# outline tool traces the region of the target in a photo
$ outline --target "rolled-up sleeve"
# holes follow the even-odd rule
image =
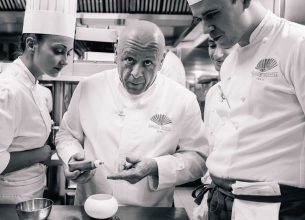
[[[189,101],[190,102],[186,106],[182,121],[178,150],[172,155],[166,155],[154,158],[158,165],[158,178],[149,177],[149,182],[151,190],[159,190],[171,187],[195,180],[203,176],[206,171],[205,161],[208,154],[208,142],[206,137],[204,125],[201,116],[200,107],[194,95]]]
[[[56,144],[57,153],[64,163],[67,164],[70,159],[74,154],[83,152],[83,140],[84,136],[80,120],[80,115],[79,108],[81,93],[81,82],[77,87],[73,95],[69,106],[67,111],[64,115],[61,123],[59,131],[57,133],[55,142]]]
[[[0,84],[0,174],[4,171],[8,164],[10,159],[10,154],[8,151],[8,149],[12,142],[14,137],[15,126],[15,122],[16,118],[15,115],[15,111],[18,109],[15,107],[16,103],[14,98],[14,94],[9,89],[4,86]]]

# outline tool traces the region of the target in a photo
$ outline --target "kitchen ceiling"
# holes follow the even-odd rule
[[[194,29],[196,25],[193,20],[190,9],[186,0],[78,0],[78,8],[77,13],[78,20],[77,22],[79,26],[83,26],[97,28],[109,28],[120,29],[125,25],[136,19],[149,20],[159,25],[165,36],[167,45],[175,47],[196,47],[205,41],[206,37],[202,38],[198,37],[203,34],[201,28]],[[0,0],[0,34],[12,34],[21,33],[26,0]],[[196,45],[188,44],[191,43],[196,41]]]
[[[78,12],[93,13],[140,13],[163,14],[189,14],[191,13],[186,0],[125,0],[78,0]],[[26,0],[0,0],[0,11],[24,11],[26,3]]]
[[[188,68],[198,68],[202,71],[209,72],[214,69],[209,64],[209,59],[207,53],[207,44],[206,42],[207,36],[202,34],[202,28],[198,21],[194,20],[186,0],[78,0],[77,21],[77,26],[92,28],[114,29],[119,30],[125,25],[131,23],[135,20],[148,20],[157,24],[161,29],[165,36],[167,46],[175,48],[181,58],[186,65],[187,72],[192,72]],[[24,12],[26,3],[26,0],[0,0],[0,36],[2,39],[8,36],[15,36],[21,34],[22,30]],[[207,61],[202,63],[202,59]]]

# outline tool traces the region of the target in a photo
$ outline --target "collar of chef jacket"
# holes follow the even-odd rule
[[[34,76],[25,65],[20,58],[18,58],[12,63],[14,63],[20,68],[21,68],[22,71],[18,71],[18,73],[23,73],[22,78],[24,78],[24,81],[21,82],[27,86],[27,87],[31,88],[37,84],[38,84],[38,80],[36,80]]]
[[[270,34],[270,28],[268,27],[272,27],[273,20],[273,16],[275,16],[271,11],[267,11],[263,19],[260,23],[251,34],[249,40],[249,44],[241,48],[239,44],[237,44],[237,49],[241,49],[246,48],[249,46],[253,46],[253,44],[260,43],[265,41],[269,38],[266,37]]]
[[[233,54],[237,53],[242,50],[247,50],[247,48],[251,47],[256,44],[260,44],[265,43],[268,41],[268,37],[270,34],[270,28],[273,28],[273,24],[275,15],[270,11],[268,10],[265,15],[263,19],[253,32],[251,33],[249,41],[249,44],[243,47],[242,47],[238,44],[236,45],[232,51],[229,56],[233,56]],[[221,78],[226,78],[226,74],[228,74],[221,71],[220,72]],[[223,62],[227,63],[229,59],[227,59]],[[220,84],[222,84],[221,81]]]

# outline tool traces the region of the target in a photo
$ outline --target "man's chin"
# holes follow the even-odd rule
[[[135,95],[139,95],[145,91],[141,89],[134,89],[128,88],[127,91],[129,94]]]
[[[130,83],[126,83],[126,86],[125,87],[128,92],[129,93],[134,95],[138,95],[144,92],[145,91],[144,86],[143,84],[138,84],[138,85]]]
[[[51,77],[57,77],[59,74],[59,72],[53,72],[55,73],[51,72],[53,73],[47,73],[45,74]]]
[[[49,72],[45,71],[45,74],[51,77],[57,77],[58,76],[60,71],[59,71],[55,69],[51,69],[53,70],[47,71]]]

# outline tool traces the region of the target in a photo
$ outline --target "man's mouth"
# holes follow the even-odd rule
[[[215,62],[219,65],[220,65],[224,62],[222,61],[224,60],[220,61],[215,60]]]
[[[130,84],[136,86],[143,84],[143,82],[127,82]]]
[[[60,72],[62,68],[58,67],[54,67],[54,69],[58,71],[59,72]]]

